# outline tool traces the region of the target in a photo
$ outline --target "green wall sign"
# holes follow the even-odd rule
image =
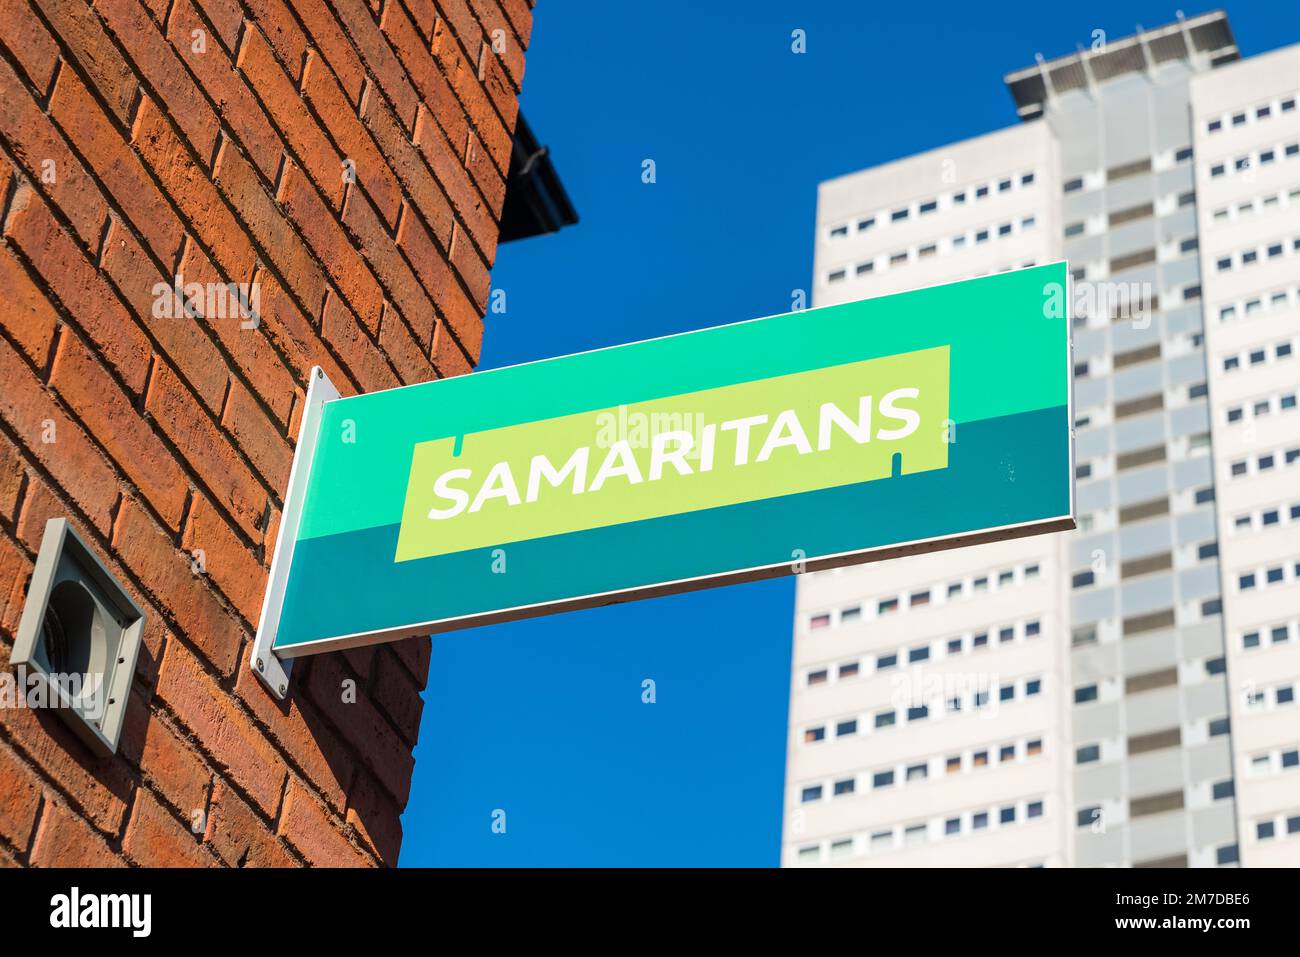
[[[281,694],[279,659],[466,626],[1073,527],[1071,368],[1066,265],[1060,263],[870,300],[788,314],[342,399],[317,370],[308,398],[253,658],[258,672]]]

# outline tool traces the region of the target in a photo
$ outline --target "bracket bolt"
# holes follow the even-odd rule
[[[287,684],[282,682],[279,686],[279,695],[284,696],[287,692]]]
[[[259,672],[264,671],[264,661],[259,657],[256,661],[256,666]]]

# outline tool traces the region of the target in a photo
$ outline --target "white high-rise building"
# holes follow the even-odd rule
[[[1215,465],[1227,665],[1230,687],[1241,861],[1244,866],[1296,866],[1300,858],[1300,566],[1300,218],[1300,46],[1292,46],[1196,77],[1191,83],[1206,322],[1205,337]]]
[[[1007,75],[1021,125],[824,183],[819,187],[814,285],[816,305],[855,300],[1065,258],[1079,288],[1141,290],[1139,315],[1081,304],[1074,317],[1078,531],[801,576],[797,591],[783,861],[786,865],[1227,866],[1240,860],[1257,820],[1271,819],[1278,848],[1300,803],[1273,792],[1247,797],[1247,761],[1284,779],[1300,737],[1273,723],[1237,742],[1233,732],[1251,719],[1241,687],[1264,692],[1267,710],[1283,707],[1273,686],[1294,687],[1300,667],[1295,536],[1276,535],[1277,545],[1228,546],[1237,512],[1284,505],[1286,479],[1250,478],[1230,503],[1215,499],[1228,480],[1228,406],[1268,399],[1275,416],[1238,458],[1275,451],[1278,476],[1286,471],[1285,370],[1260,379],[1227,404],[1216,395],[1218,339],[1231,335],[1245,367],[1256,337],[1278,371],[1277,347],[1295,339],[1300,231],[1300,160],[1285,153],[1297,127],[1284,77],[1297,87],[1294,50],[1240,63],[1225,15],[1213,12]],[[1211,249],[1259,250],[1283,236],[1292,277],[1284,316],[1250,334],[1227,322],[1205,331],[1201,310],[1286,288],[1284,272],[1212,279]],[[1232,175],[1212,178],[1213,155],[1228,162],[1275,147],[1276,238],[1261,224],[1221,247],[1212,211],[1247,198]],[[1292,643],[1254,678],[1236,665],[1251,629],[1275,626],[1286,621]],[[1261,581],[1290,555],[1274,599],[1237,612],[1237,568],[1254,567]],[[1209,131],[1207,109],[1229,126],[1234,112],[1267,105],[1277,122],[1248,121],[1251,139]],[[1300,861],[1300,839],[1267,862]]]
[[[1069,835],[1065,825],[1069,741],[1062,734],[1066,621],[1060,615],[1066,579],[1055,537],[1043,536],[806,575],[799,579],[787,791],[785,863],[1063,863]],[[820,306],[1059,259],[1052,197],[1060,192],[1053,138],[1044,124],[1024,124],[968,142],[825,183],[819,189],[815,300]]]

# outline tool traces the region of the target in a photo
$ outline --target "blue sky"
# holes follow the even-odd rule
[[[1017,122],[1002,74],[1090,43],[1095,29],[1115,38],[1174,20],[1176,6],[1145,2],[1034,3],[680,2],[598,4],[550,1],[538,5],[521,103],[538,138],[547,145],[582,221],[561,233],[502,246],[492,285],[506,293],[506,314],[488,316],[482,369],[789,311],[793,289],[809,289],[816,187],[820,181]],[[412,794],[404,820],[404,866],[597,865],[771,866],[778,864],[794,583],[783,579],[435,637]],[[1300,40],[1300,5],[1260,0],[1225,5],[1244,56]],[[794,29],[806,31],[806,53],[790,52]],[[643,160],[655,160],[657,183],[641,182]],[[655,681],[655,704],[642,703],[643,681]],[[504,811],[505,833],[492,830],[497,811]]]

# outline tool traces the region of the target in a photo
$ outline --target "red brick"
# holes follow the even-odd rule
[[[0,836],[21,851],[26,851],[32,836],[41,799],[40,778],[9,748],[0,742],[0,779],[4,785],[0,790]]]
[[[0,518],[7,523],[15,519],[20,495],[23,487],[25,474],[24,462],[16,446],[4,435],[0,433]],[[0,601],[3,601],[3,585],[4,579],[0,577]]]
[[[478,50],[485,37],[483,29],[466,0],[438,0],[435,12],[451,24],[452,29],[466,56],[473,60],[477,58]],[[411,0],[407,5],[426,39],[430,38],[429,22],[425,22],[423,18],[414,16],[416,10],[426,4],[432,7],[435,0]]]
[[[467,117],[450,84],[435,62],[411,21],[399,4],[395,2],[386,4],[380,25],[420,96],[425,112],[431,112],[453,142],[462,142],[469,127]]]
[[[108,462],[77,425],[61,411],[7,341],[0,337],[0,381],[5,385],[0,391],[0,416],[41,464],[45,466],[101,532],[107,532],[113,507],[118,499],[117,477]],[[52,425],[54,442],[45,442],[48,421]]]
[[[515,90],[520,91],[525,70],[525,56],[526,44],[521,41],[509,23],[493,0],[469,0],[479,20],[485,40],[491,51],[500,61]],[[497,49],[493,46],[494,34],[497,29],[503,30],[501,48]]]
[[[487,307],[487,294],[491,289],[491,276],[469,239],[468,235],[458,222],[455,232],[451,238],[451,262],[469,290],[469,296],[476,319],[485,314]]]
[[[452,147],[427,112],[421,109],[414,141],[448,196],[457,215],[467,226],[470,233],[487,259],[495,255],[497,227],[483,197],[471,181],[457,150]]]
[[[219,123],[211,106],[182,63],[138,0],[96,0],[96,8],[132,60],[167,107],[169,115],[205,164],[210,162],[215,148]]]
[[[429,42],[438,18],[438,11],[432,0],[401,0],[408,16],[424,41]]]
[[[369,693],[369,684],[374,662],[383,645],[370,645],[338,651],[359,679],[359,687]]]
[[[31,8],[25,0],[18,0],[6,9],[4,17],[0,17],[0,40],[16,58],[31,83],[41,95],[48,90],[59,55],[57,46],[45,27],[36,18]]]
[[[260,98],[275,124],[322,191],[330,206],[336,211],[341,208],[344,188],[342,159],[308,111],[294,86],[277,63],[270,48],[259,32],[252,30],[247,32],[239,54],[238,67]]]
[[[86,259],[55,221],[44,201],[30,186],[22,185],[14,197],[4,231],[49,285],[75,323],[86,333],[134,395],[142,390],[151,352],[148,341],[115,296],[110,286]]]
[[[518,113],[518,92],[503,63],[493,52],[490,42],[483,41],[478,55],[479,71],[484,89],[509,130],[514,131]]]
[[[80,816],[104,834],[114,835],[120,828],[134,781],[123,761],[99,761],[58,715],[47,709],[38,712],[28,708],[0,708],[0,723],[4,728],[9,743],[49,781],[75,800]]]
[[[373,862],[360,850],[353,845],[309,792],[296,778],[291,778],[276,832],[295,846],[312,865],[326,867],[342,867],[373,866]]]
[[[93,829],[61,801],[48,797],[49,792],[29,858],[31,866],[52,868],[87,867],[124,867],[125,863]]]
[[[63,516],[67,509],[64,504],[41,478],[38,474],[32,473],[28,477],[29,486],[24,497],[21,509],[15,520],[14,533],[17,539],[34,552],[38,552],[48,520]],[[84,531],[84,527],[78,525],[78,532]]]
[[[180,632],[174,622],[169,620],[167,613],[142,591],[134,587],[128,587],[133,599],[146,610],[147,616],[141,653],[137,667],[137,686],[152,690],[155,686],[167,644],[178,641]]]
[[[484,89],[478,77],[477,50],[473,59],[467,58],[457,43],[446,20],[440,19],[434,24],[430,51],[471,120],[480,137],[492,146],[490,151],[502,158],[498,165],[504,173],[508,167],[511,145],[510,131],[514,121],[514,110],[509,110],[509,117],[503,117]]]
[[[123,852],[136,863],[144,867],[163,868],[215,866],[216,862],[210,852],[200,844],[197,836],[173,817],[147,789],[139,788],[122,844]]]
[[[498,11],[504,14],[522,46],[526,49],[529,42],[532,26],[531,3],[520,0],[472,0],[476,6],[486,12],[490,10],[492,15],[499,19]]]
[[[52,26],[54,31],[71,50],[75,60],[86,73],[117,119],[125,128],[130,126],[138,85],[135,75],[108,36],[99,19],[84,0],[41,0],[37,7]]]
[[[381,155],[356,114],[354,106],[346,101],[342,90],[319,56],[314,54],[309,59],[304,75],[304,91],[316,112],[330,124],[330,132],[344,157],[353,161],[356,179],[383,216],[390,230],[395,227],[402,200],[401,189],[385,158]]]
[[[243,281],[253,273],[257,257],[243,229],[222,200],[220,194],[203,170],[195,163],[164,119],[157,105],[146,96],[142,102],[133,135],[133,143],[160,181],[163,189],[176,203],[192,226],[192,230],[213,253],[224,274],[233,281]],[[253,168],[245,162],[243,166],[254,179]]]
[[[355,773],[356,759],[337,735],[326,725],[317,711],[304,701],[296,677],[290,678],[293,682],[288,699],[283,702],[274,699],[249,667],[245,666],[238,670],[235,693],[252,712],[257,720],[267,728],[272,738],[292,758],[297,769],[325,798],[335,808],[342,809],[346,793]]]
[[[379,335],[380,348],[388,355],[404,385],[436,379],[433,365],[412,334],[395,310],[388,310],[381,323]]]
[[[414,762],[409,748],[398,736],[363,692],[345,696],[345,680],[355,680],[343,670],[339,658],[322,654],[312,660],[307,679],[307,688],[312,700],[359,752],[363,761],[401,806],[406,804]]]
[[[364,260],[331,212],[327,210],[301,169],[294,164],[285,164],[278,200],[297,224],[307,242],[325,264],[333,281],[368,328],[377,328],[383,292]]]
[[[307,47],[306,38],[282,0],[246,0],[246,5],[250,12],[252,20],[258,25],[288,72],[295,86],[299,81]],[[251,31],[246,31],[244,43],[249,43]]]
[[[334,7],[363,60],[392,105],[398,121],[408,134],[414,129],[416,112],[420,99],[404,69],[369,11],[365,9],[361,0],[335,0]]]
[[[196,400],[182,385],[174,372],[163,363],[155,366],[146,400],[145,408],[213,494],[215,498],[233,517],[254,542],[258,541],[267,502],[266,492],[237,454],[231,442],[204,413]]]
[[[306,389],[296,391],[289,427],[289,433],[296,448],[302,424],[302,420],[306,397]]]
[[[137,687],[132,689],[127,702],[118,745],[118,752],[126,762],[138,768],[143,752],[146,733],[153,717],[149,703],[149,694]]]
[[[137,660],[136,674],[137,682],[140,686],[151,689],[154,685],[161,662],[165,645],[172,637],[166,617],[161,610],[141,591],[130,582],[126,582],[126,588],[138,605],[146,611],[146,618],[140,654]],[[125,580],[127,576],[118,562],[109,562],[110,566],[119,576],[119,580]]]
[[[217,349],[203,333],[196,322],[180,319],[183,314],[180,303],[172,293],[167,299],[156,295],[164,287],[171,286],[172,280],[161,273],[136,239],[117,219],[113,219],[105,238],[101,263],[104,274],[109,277],[138,319],[149,331],[160,346],[179,366],[181,373],[206,407],[219,413],[229,378],[225,363]],[[156,314],[155,306],[169,303],[172,315]]]
[[[276,813],[287,772],[283,759],[276,753],[259,730],[201,666],[196,658],[177,641],[168,644],[156,691],[184,725],[194,733],[201,747],[226,769],[223,774],[250,796],[264,815],[271,817]]]
[[[362,117],[427,225],[443,249],[449,248],[454,217],[451,205],[443,189],[434,178],[419,152],[403,131],[381,96],[372,90],[367,93],[362,108]]]
[[[354,111],[359,104],[365,80],[365,69],[351,43],[337,21],[326,6],[314,0],[288,0],[320,52],[328,63]]]
[[[259,290],[263,272],[252,275],[245,304],[233,299],[228,292],[226,310],[223,315],[205,316],[206,308],[194,310],[200,314],[191,318],[183,312],[176,312],[177,322],[201,327],[217,339],[229,354],[252,386],[282,423],[287,417],[294,387],[292,375],[275,349],[267,332],[260,328],[262,320]],[[205,289],[214,289],[226,282],[217,267],[198,244],[190,241],[182,257],[178,273],[186,287],[195,282]],[[215,405],[204,404],[213,412],[220,414],[229,378],[226,359],[218,358],[218,370],[222,375],[222,394]],[[253,314],[246,317],[242,311],[246,304]]]
[[[264,536],[263,553],[263,565],[269,569],[274,555],[274,549],[281,525],[282,513],[280,509],[272,507],[271,514],[267,524],[267,528]]]
[[[385,360],[383,353],[365,334],[355,317],[338,296],[330,295],[323,313],[322,336],[336,351],[366,392],[395,387],[401,384]]]
[[[481,350],[484,327],[480,314],[466,295],[442,252],[435,247],[421,221],[416,216],[405,216],[398,234],[398,244],[406,254],[420,280],[438,308],[438,312],[446,321],[472,359],[477,360]]]
[[[198,5],[214,27],[221,42],[229,52],[234,53],[238,41],[239,31],[244,21],[244,14],[238,0],[198,0]]]
[[[474,185],[485,199],[485,212],[494,221],[499,220],[503,210],[506,191],[506,184],[504,174],[497,169],[490,155],[472,130],[468,136],[464,152],[464,164]],[[495,251],[494,239],[485,250],[485,257],[490,257]]]
[[[217,170],[217,182],[272,263],[276,266],[304,307],[309,310],[317,309],[322,302],[327,285],[323,276],[301,238],[295,233],[281,210],[263,188],[253,169],[237,150],[227,148],[222,151]],[[263,290],[263,302],[265,311],[265,290]]]
[[[48,119],[20,84],[7,62],[0,60],[0,87],[7,91],[0,98],[0,125],[17,161],[69,219],[82,245],[93,250],[98,244],[109,209],[91,175],[69,149]],[[47,182],[47,161],[52,161],[53,182]]]
[[[51,105],[52,115],[94,169],[136,230],[145,240],[157,261],[167,265],[175,261],[183,235],[180,224],[138,158],[130,149],[120,133],[113,126],[71,70],[61,73]]]
[[[218,780],[214,788],[208,812],[205,842],[226,864],[235,867],[297,867],[297,863],[282,843],[269,833],[267,826],[239,796],[223,781]]]
[[[172,617],[184,633],[222,674],[229,674],[235,666],[242,638],[239,623],[225,611],[204,582],[193,573],[191,556],[175,549],[171,542],[134,501],[129,498],[123,500],[114,531],[113,547],[120,559],[140,580],[143,586]]]
[[[288,477],[292,459],[292,451],[287,439],[280,433],[279,428],[255,400],[252,393],[240,383],[233,383],[222,418],[222,424],[275,493],[282,495],[287,487]],[[294,393],[290,390],[285,392],[285,413],[289,412],[287,403]]]
[[[212,774],[202,758],[168,723],[162,716],[155,713],[149,717],[144,733],[140,765],[144,780],[156,788],[183,818],[190,821],[195,811],[202,812],[206,807]]]
[[[395,654],[386,651],[377,655],[377,669],[371,695],[383,711],[387,714],[404,738],[413,745],[418,739],[423,702],[420,696],[420,689],[413,678],[399,662]]]
[[[198,549],[202,551],[204,573],[212,580],[251,627],[256,628],[266,581],[265,572],[251,551],[243,545],[204,495],[196,493],[187,520],[182,546],[193,557]]]
[[[493,48],[493,53],[497,56],[516,90],[521,90],[526,67],[525,59],[520,44],[506,41],[504,50],[499,53]]]
[[[424,292],[409,265],[402,256],[393,240],[385,230],[374,209],[360,193],[354,192],[349,196],[344,216],[347,226],[360,242],[362,252],[373,267],[388,293],[391,302],[403,315],[423,346],[427,347],[430,341],[435,318],[433,304]]]
[[[50,375],[50,382],[128,477],[133,481],[171,529],[178,530],[188,491],[186,477],[160,439],[136,411],[131,402],[74,334],[62,335]]]
[[[385,792],[375,784],[373,778],[363,775],[358,777],[348,800],[347,821],[360,835],[363,840],[384,863],[396,867],[402,838],[401,810]]]
[[[34,283],[9,248],[5,247],[0,252],[0,302],[6,303],[5,328],[23,349],[35,367],[43,369],[47,364],[58,318],[57,313]]]
[[[181,58],[193,71],[199,82],[215,104],[217,113],[230,132],[243,146],[256,166],[268,180],[273,180],[283,152],[281,141],[267,116],[225,52],[216,44],[206,44],[203,52],[195,52],[193,36],[196,30],[206,30],[191,0],[175,0],[167,27],[168,37]]]
[[[329,352],[328,348],[318,335],[318,330],[275,279],[268,274],[258,274],[261,285],[263,327],[281,349],[289,355],[300,375],[306,376],[313,364],[321,366],[343,396],[356,391],[353,381]],[[297,438],[297,423],[291,418],[287,435]]]
[[[0,629],[11,641],[17,629],[34,563],[22,549],[11,540],[7,534],[0,534]]]
[[[444,324],[440,324],[436,336],[433,361],[440,377],[450,377],[469,373],[473,371],[472,365],[463,348]]]

